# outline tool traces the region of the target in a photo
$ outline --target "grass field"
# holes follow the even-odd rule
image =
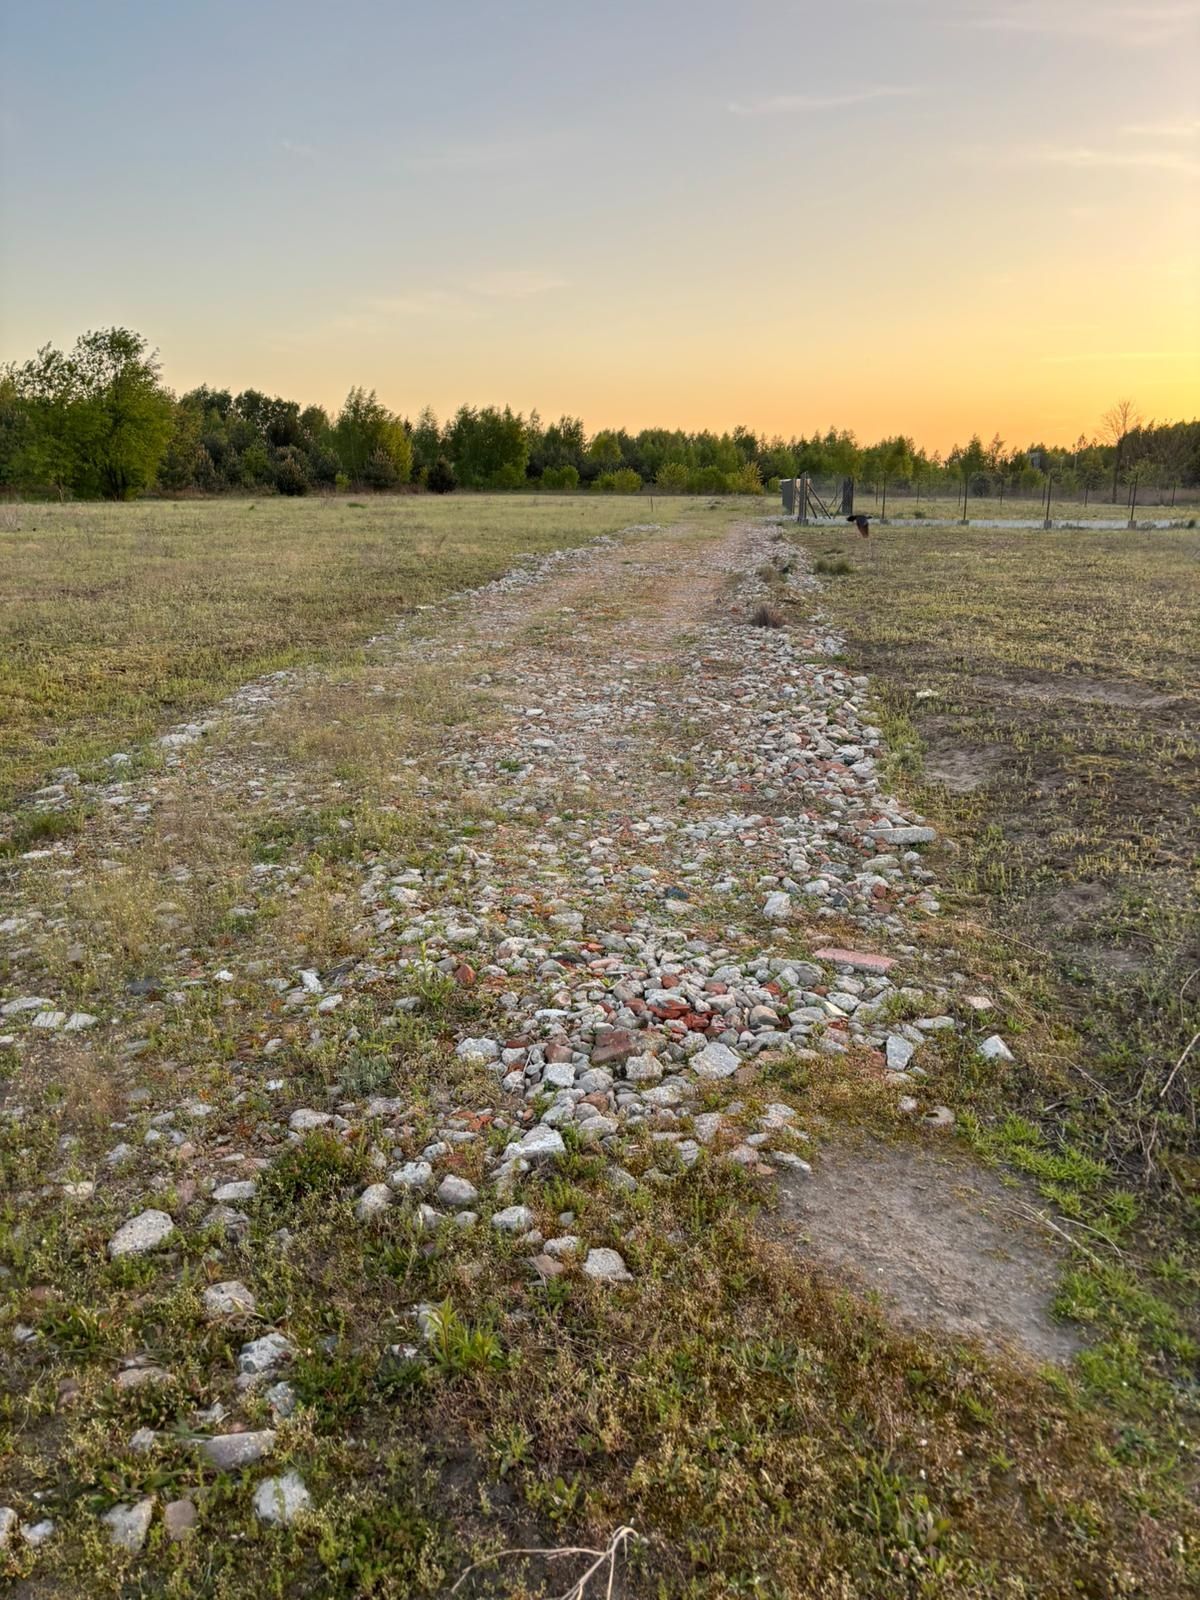
[[[379,497],[367,499],[153,502],[130,506],[19,504],[0,508],[0,807],[40,783],[54,766],[82,767],[215,701],[223,692],[264,671],[351,653],[385,621],[492,578],[522,556],[570,545],[650,517],[650,506],[624,498]],[[679,514],[681,501],[659,499],[654,504],[654,520],[668,522]]]
[[[1096,1404],[1167,1420],[1145,1459],[1167,1469],[1195,1398],[1183,1374],[1195,1355],[1200,1287],[1200,1185],[1195,1048],[1200,1016],[1200,532],[1037,534],[911,527],[877,531],[869,544],[821,529],[797,536],[826,578],[828,608],[847,627],[853,662],[874,677],[897,782],[959,842],[950,937],[1013,986],[1039,1048],[1015,1103],[969,1073],[960,1088],[980,1116],[978,1148],[1038,1177],[1045,1196],[1089,1231],[1066,1301],[1104,1334],[1082,1364]],[[1081,1160],[1075,1180],[1046,1158],[1051,1150]]]
[[[515,815],[480,813],[441,764],[447,747],[497,713],[488,692],[521,699],[490,637],[426,670],[417,650],[395,677],[360,645],[382,619],[500,570],[517,555],[643,520],[631,504],[479,500],[55,510],[7,538],[21,561],[4,627],[24,642],[13,682],[55,686],[14,744],[8,775],[26,788],[64,759],[90,760],[155,732],[262,667],[303,659],[330,666],[246,733],[224,729],[210,768],[149,774],[155,805],[144,822],[98,810],[63,855],[0,868],[25,925],[0,951],[0,994],[38,993],[114,1020],[110,1039],[91,1053],[61,1033],[0,1061],[22,1115],[0,1129],[0,1480],[29,1517],[41,1505],[61,1526],[55,1543],[11,1558],[21,1600],[72,1600],[80,1593],[230,1600],[249,1595],[446,1596],[453,1575],[500,1546],[583,1546],[629,1522],[647,1537],[631,1550],[621,1600],[1110,1600],[1177,1600],[1200,1572],[1196,1515],[1197,1160],[1194,1058],[1175,1067],[1200,1022],[1197,628],[1200,622],[1200,534],[1039,536],[916,526],[863,541],[838,529],[786,530],[826,572],[817,602],[846,630],[848,663],[868,674],[896,785],[956,843],[937,861],[944,909],[924,937],[997,998],[996,1026],[1019,1043],[1019,1062],[1000,1073],[963,1047],[929,1048],[932,1084],[958,1111],[964,1151],[1029,1184],[1070,1245],[1059,1305],[1090,1332],[1073,1370],[1017,1368],[941,1334],[914,1333],[775,1245],[769,1197],[743,1171],[704,1161],[672,1183],[615,1195],[594,1152],[574,1146],[521,1193],[547,1233],[562,1215],[639,1255],[639,1278],[618,1295],[572,1276],[534,1285],[510,1237],[422,1228],[398,1205],[373,1229],[353,1222],[352,1199],[373,1175],[367,1138],[287,1140],[268,1075],[312,1107],[402,1092],[410,1156],[478,1070],[453,1057],[454,1037],[502,1025],[493,986],[424,981],[412,1010],[392,1009],[412,983],[385,960],[348,1005],[317,1017],[282,1004],[299,968],[329,973],[375,955],[359,896],[376,866],[413,866],[482,891],[448,841],[501,853]],[[893,1102],[833,1057],[811,1072],[783,1057],[755,1083],[709,1087],[759,1106],[785,1093],[818,1143],[860,1135],[916,1141]],[[251,1428],[279,1427],[279,1464],[301,1466],[317,1507],[301,1531],[265,1530],[251,1515],[246,1475],[205,1472],[195,1460],[195,1416],[218,1402]],[[253,1326],[207,1319],[202,1290],[232,1277],[254,1286],[261,1325],[287,1327],[298,1411],[278,1425],[263,1395],[232,1398],[236,1351]],[[136,1558],[113,1550],[96,1519],[115,1503],[188,1494],[200,1505],[203,1537],[168,1544],[160,1518]],[[207,1202],[191,1173],[249,1150],[263,1161],[245,1232],[234,1239],[198,1219]],[[108,1261],[104,1240],[153,1188],[153,1203],[189,1220],[166,1255]],[[560,1595],[568,1586],[554,1560],[480,1572],[458,1593],[504,1600]],[[654,511],[689,537],[711,539],[750,508],[679,499]],[[583,593],[614,640],[630,607],[653,605],[631,544],[628,586]],[[430,1361],[406,1355],[414,1304],[448,1306]],[[526,631],[555,649],[577,613],[558,604],[529,614]],[[544,825],[600,831],[586,796],[570,794]],[[119,1388],[113,1374],[134,1354],[169,1377]],[[216,1108],[203,1124],[151,1114],[196,1095]],[[100,649],[129,688],[79,670]],[[799,624],[813,596],[792,589],[783,609]],[[430,824],[431,794],[460,807]],[[75,627],[63,626],[52,593],[66,593]],[[122,589],[101,593],[115,550]],[[106,1164],[117,1139],[131,1146],[125,1167]],[[180,517],[186,558],[162,529]],[[96,1193],[57,1198],[96,1176]],[[459,1170],[479,1180],[480,1149]]]

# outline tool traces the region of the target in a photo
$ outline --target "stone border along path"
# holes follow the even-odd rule
[[[864,710],[868,684],[835,664],[843,640],[818,608],[805,626],[776,631],[749,625],[749,612],[766,591],[756,570],[783,549],[770,520],[716,530],[637,528],[520,569],[412,623],[373,641],[372,675],[395,690],[412,664],[469,664],[478,693],[506,707],[483,727],[449,729],[440,768],[421,775],[432,822],[456,830],[443,872],[376,858],[364,863],[358,898],[370,956],[323,973],[261,962],[162,980],[162,1003],[131,988],[126,1010],[108,1019],[69,1013],[43,994],[9,995],[1,1008],[12,1050],[47,1049],[70,1027],[73,1051],[109,1046],[135,1080],[147,1020],[198,984],[259,983],[263,1005],[260,1058],[226,1063],[236,1082],[225,1106],[134,1087],[114,1145],[87,1181],[73,1175],[70,1138],[64,1139],[63,1201],[86,1204],[98,1187],[121,1194],[126,1219],[108,1243],[111,1256],[150,1252],[201,1221],[240,1234],[259,1173],[283,1143],[321,1126],[347,1134],[370,1123],[376,1178],[355,1201],[362,1221],[397,1203],[414,1207],[425,1228],[490,1226],[519,1235],[534,1272],[551,1277],[575,1259],[589,1277],[616,1285],[632,1276],[624,1258],[569,1231],[545,1240],[516,1196],[520,1175],[564,1152],[564,1128],[607,1155],[610,1182],[631,1189],[626,1136],[640,1129],[662,1152],[644,1180],[664,1181],[708,1153],[762,1174],[808,1172],[796,1111],[781,1100],[752,1115],[736,1097],[719,1110],[693,1114],[699,1089],[765,1052],[788,1051],[810,1062],[856,1049],[869,1053],[907,1111],[939,1129],[954,1116],[921,1096],[921,1047],[930,1034],[965,1026],[954,1016],[988,1011],[988,997],[962,995],[960,973],[921,988],[891,974],[915,966],[912,924],[938,913],[935,884],[918,848],[935,835],[880,788],[881,735]],[[494,1093],[436,1105],[436,1136],[417,1149],[408,1095],[351,1101],[335,1086],[330,1107],[295,1104],[272,1056],[282,1048],[278,1012],[351,1045],[356,996],[385,981],[399,991],[396,1011],[414,1009],[420,984],[436,973],[479,988],[492,999],[495,1025],[455,1046],[494,1078]],[[248,764],[236,742],[299,684],[325,681],[314,672],[275,674],[237,692],[210,719],[163,736],[166,771],[108,783],[95,788],[104,852],[131,856],[163,796],[208,785],[226,807],[255,802],[294,812],[330,798],[279,760]],[[267,1328],[242,1348],[230,1395],[264,1384],[279,1422],[296,1402],[282,1374],[295,1351],[286,1335]],[[250,1089],[271,1093],[278,1108],[258,1151],[235,1148],[232,1117]],[[43,916],[34,901],[0,921],[17,970],[32,970]],[[302,1481],[294,1473],[262,1483],[255,1504],[265,1520],[288,1519],[310,1502]],[[271,1452],[275,1433],[211,1437],[207,1458],[246,1465]],[[509,1137],[489,1154],[482,1187],[450,1171],[455,1151],[495,1129]],[[206,1315],[253,1314],[253,1290],[233,1280],[205,1290]],[[145,1501],[107,1516],[114,1542],[139,1548],[152,1519]],[[28,855],[36,870],[70,881],[80,873],[70,841]],[[244,894],[279,896],[299,867],[256,866]],[[795,949],[792,920],[830,924],[831,940]],[[66,773],[40,799],[51,810],[79,795],[79,782]],[[131,1358],[115,1380],[125,1386],[164,1376],[144,1359]],[[819,584],[792,569],[791,589],[819,604]],[[190,1527],[195,1509],[174,1501],[166,1522]],[[151,1202],[171,1185],[180,1199],[174,1217]],[[437,1314],[417,1306],[415,1323],[428,1337]],[[996,1036],[979,1043],[983,1055],[1009,1055]],[[227,1413],[220,1405],[196,1423],[211,1430]],[[913,1022],[888,1023],[894,1008],[918,1013]]]

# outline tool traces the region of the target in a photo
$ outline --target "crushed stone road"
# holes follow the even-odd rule
[[[701,1108],[706,1085],[751,1082],[756,1058],[785,1052],[813,1064],[852,1051],[894,1091],[901,1108],[936,1131],[954,1118],[923,1091],[922,1054],[933,1035],[953,1029],[984,1046],[989,998],[967,994],[961,973],[932,974],[919,935],[940,907],[925,853],[935,831],[891,797],[880,777],[881,733],[869,718],[867,681],[839,665],[844,642],[822,609],[820,588],[769,520],[708,531],[640,527],[527,567],[372,641],[368,661],[382,692],[400,690],[413,669],[463,671],[485,714],[446,727],[441,753],[414,777],[441,858],[424,866],[377,851],[361,859],[355,913],[363,953],[325,972],[289,962],[285,918],[269,959],[172,947],[172,903],[191,869],[183,858],[163,877],[161,970],[84,1012],[55,990],[39,957],[46,940],[70,943],[70,892],[89,874],[135,860],[155,817],[185,790],[234,815],[242,805],[293,817],[331,798],[323,782],[269,751],[248,760],[259,724],[320,675],[280,673],[247,686],[208,717],[163,735],[161,769],[142,773],[123,755],[101,785],[60,772],[36,802],[47,811],[86,800],[98,817],[80,840],[63,840],[16,863],[0,918],[9,976],[0,1021],[10,1064],[60,1049],[104,1055],[124,1096],[107,1149],[86,1160],[65,1136],[56,1187],[16,1198],[28,1221],[49,1204],[118,1206],[110,1254],[160,1251],[194,1227],[245,1231],[258,1182],[282,1149],[317,1128],[367,1137],[375,1176],[353,1202],[362,1227],[393,1205],[413,1208],[426,1228],[490,1227],[516,1236],[533,1271],[546,1278],[572,1269],[619,1287],[637,1266],[570,1230],[545,1239],[519,1200],[522,1174],[580,1146],[603,1152],[614,1188],[664,1181],[702,1159],[738,1162],[763,1178],[807,1179],[806,1132],[785,1098]],[[437,1103],[433,1136],[415,1143],[413,1101],[402,1080],[357,1098],[336,1084],[323,1105],[297,1097],[288,1082],[297,1044],[356,1040],[356,1009],[388,986],[396,1016],[417,1008],[430,985],[449,980],[481,996],[486,1019],[446,1044],[472,1071]],[[155,1025],[197,989],[262,994],[257,1042],[230,1064],[231,1092],[220,1102],[143,1073]],[[288,1337],[260,1326],[229,1377],[229,1412],[247,1389],[268,1384],[277,1422],[291,1411]],[[254,866],[234,911],[252,923],[258,903],[294,894],[302,869],[287,859]],[[308,1490],[292,1475],[264,1481],[259,1515],[278,1521],[307,1505]],[[113,1540],[139,1546],[151,1521],[141,1504],[109,1520]],[[205,1303],[254,1308],[253,1286],[229,1281],[210,1290]],[[459,1151],[482,1140],[488,1149],[480,1184],[455,1172]],[[790,603],[788,627],[755,626],[755,607],[782,598]],[[655,1163],[636,1177],[625,1163],[635,1138],[650,1139]],[[30,1116],[13,1069],[5,1117]],[[252,1124],[237,1108],[266,1092],[272,1113]],[[259,1432],[248,1460],[268,1452],[275,1435]],[[431,1308],[417,1307],[415,1327],[428,1331]],[[213,1460],[244,1449],[210,1443]]]

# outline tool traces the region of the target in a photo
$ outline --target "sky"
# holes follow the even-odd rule
[[[334,407],[358,383],[409,417],[428,402],[443,416],[464,402],[581,415],[588,426],[748,427],[785,437],[836,424],[867,440],[901,431],[942,451],[975,431],[1015,444],[1073,440],[1121,396],[1158,419],[1200,414],[1200,0],[514,0],[338,0],[0,0],[0,361],[105,325],[134,326],[159,349],[169,385],[256,388]]]

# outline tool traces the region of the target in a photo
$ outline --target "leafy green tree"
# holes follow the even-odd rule
[[[678,461],[669,461],[659,468],[655,480],[657,488],[665,493],[683,493],[687,491],[689,480],[689,468],[685,463]]]
[[[592,439],[588,448],[588,457],[591,464],[602,472],[614,469],[621,466],[623,458],[620,444],[614,432],[605,430],[598,433]]]
[[[70,358],[78,386],[76,431],[80,464],[77,487],[84,493],[97,492],[107,499],[124,499],[151,486],[171,435],[173,418],[172,400],[160,382],[160,362],[141,335],[122,327],[87,333],[78,340]]]
[[[442,434],[436,415],[431,407],[426,406],[422,409],[411,435],[413,468],[416,473],[424,472],[427,476],[442,454]]]
[[[524,483],[529,457],[529,445],[523,418],[507,407],[502,410],[490,407],[477,410],[464,406],[459,410],[447,431],[447,444],[455,473],[460,483],[469,488],[518,488]]]
[[[550,468],[559,469],[570,466],[576,473],[576,486],[587,455],[584,426],[581,419],[562,415],[558,421],[547,426],[538,439],[531,443],[530,470]]]
[[[9,394],[9,459],[6,469],[10,482],[21,489],[52,489],[62,498],[76,486],[80,472],[79,393],[78,375],[68,357],[47,344],[21,366],[11,365],[4,370]]]
[[[118,500],[151,486],[173,430],[173,403],[160,381],[159,361],[140,334],[121,327],[82,334],[69,356],[45,346],[32,360],[7,372],[23,411],[16,475],[29,484]]]
[[[379,401],[374,390],[367,392],[358,387],[351,389],[335,423],[333,431],[334,447],[344,470],[352,482],[392,488],[407,481],[412,465],[412,443],[401,421]]]

